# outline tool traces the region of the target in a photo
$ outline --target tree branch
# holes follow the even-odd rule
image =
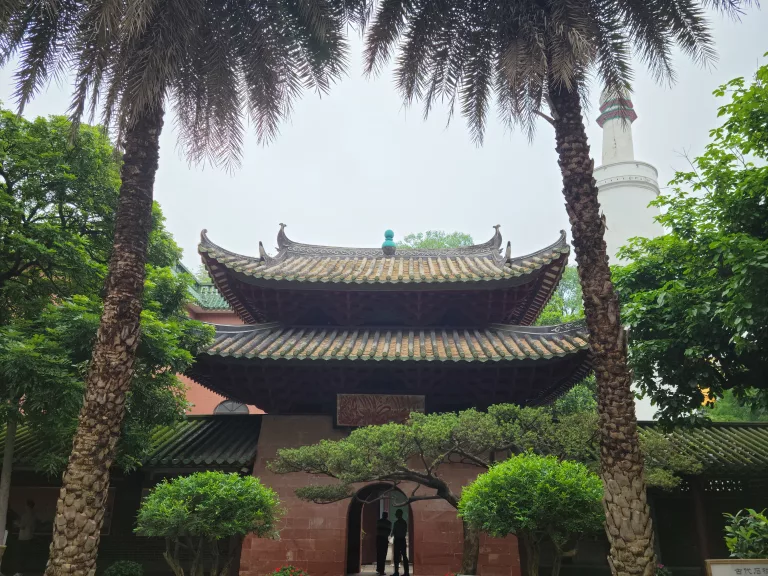
[[[540,111],[536,111],[535,113],[539,116],[546,120],[550,125],[554,126],[555,122],[553,118],[546,114]]]

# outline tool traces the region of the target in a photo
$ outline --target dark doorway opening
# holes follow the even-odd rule
[[[411,566],[410,573],[414,574],[413,563],[413,545],[414,539],[412,510],[404,493],[388,484],[373,484],[361,488],[352,499],[348,511],[347,552],[347,574],[375,574],[376,554],[376,523],[382,512],[387,512],[393,521],[397,509],[403,510],[403,517],[408,524],[408,556]],[[391,543],[387,556],[386,573],[391,575],[393,571]]]

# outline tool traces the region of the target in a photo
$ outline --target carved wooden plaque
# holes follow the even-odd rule
[[[382,424],[390,422],[404,422],[412,412],[425,412],[425,397],[417,395],[352,394],[351,394],[338,394],[337,399],[337,425],[355,427]]]

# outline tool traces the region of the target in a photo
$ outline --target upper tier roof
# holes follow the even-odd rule
[[[356,285],[379,289],[406,284],[445,284],[455,286],[482,281],[511,282],[520,283],[520,280],[552,265],[557,271],[551,284],[556,284],[569,253],[565,232],[561,232],[560,238],[550,246],[529,255],[516,257],[511,256],[511,243],[507,243],[506,250],[502,254],[502,239],[498,225],[493,237],[483,244],[449,249],[398,249],[393,256],[386,256],[381,248],[354,248],[311,245],[291,241],[286,234],[282,223],[277,238],[277,254],[269,256],[259,241],[259,257],[245,256],[228,251],[211,242],[205,230],[201,234],[199,251],[216,282],[224,275],[221,267],[259,281],[300,283],[308,285],[315,283]]]

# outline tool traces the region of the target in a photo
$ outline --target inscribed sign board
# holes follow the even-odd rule
[[[409,416],[411,412],[424,412],[425,406],[425,397],[416,395],[351,394],[338,394],[337,399],[337,425],[342,426],[350,426],[355,427],[382,424],[392,422],[404,422]]]
[[[707,576],[747,576],[764,575],[768,576],[768,559],[762,560],[723,559],[725,560],[706,560]]]

